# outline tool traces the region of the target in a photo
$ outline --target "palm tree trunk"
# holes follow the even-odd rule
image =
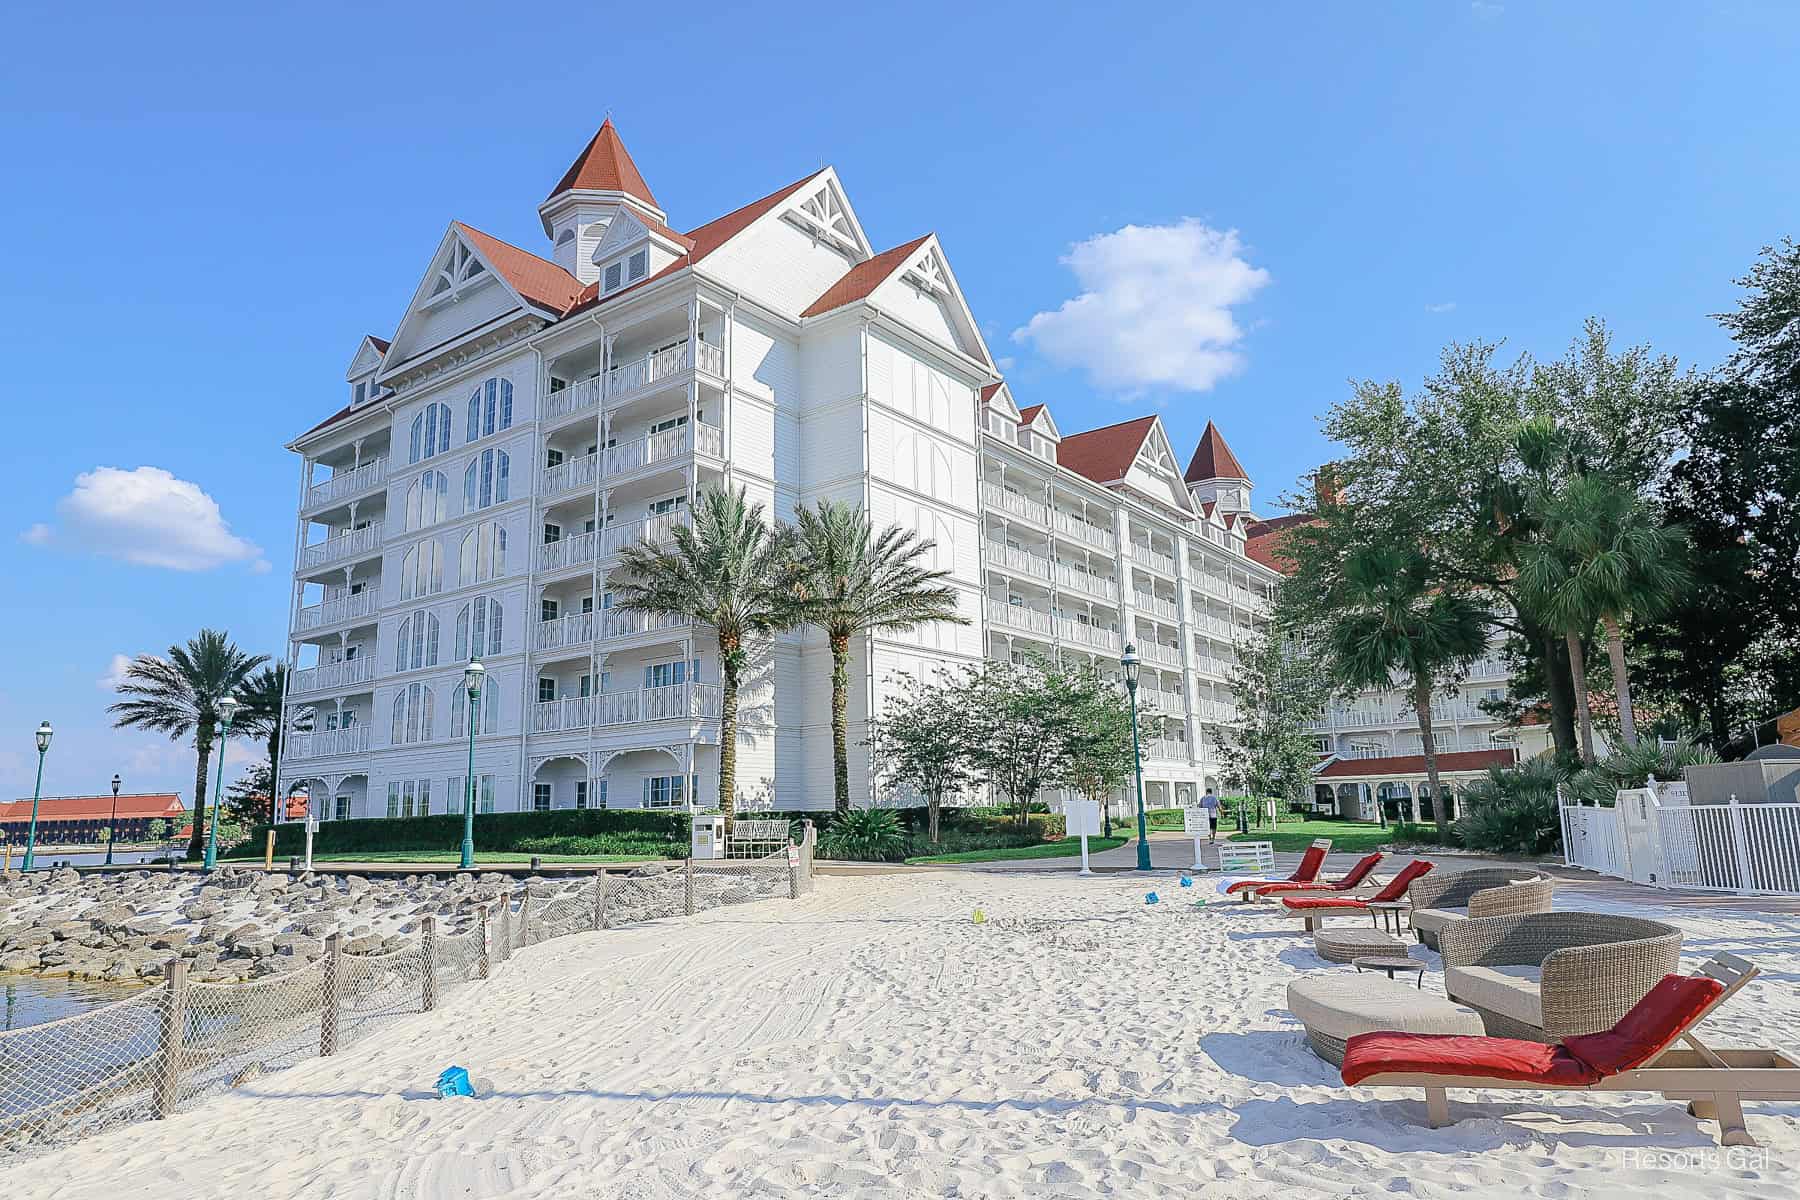
[[[194,793],[194,814],[187,858],[191,860],[200,859],[204,853],[207,806],[208,769],[213,740],[213,725],[210,719],[203,719],[198,725],[196,732],[197,765]]]
[[[1414,698],[1427,776],[1433,802],[1433,817],[1441,845],[1447,844],[1448,830],[1445,799],[1439,779],[1437,755],[1430,711],[1431,683],[1427,677],[1414,681]]]
[[[847,745],[847,711],[849,670],[849,636],[838,632],[829,632],[828,637],[832,658],[832,686],[831,713],[833,744],[834,788],[834,806],[837,813],[847,813],[850,808]]]
[[[1557,755],[1566,759],[1578,756],[1579,749],[1575,724],[1575,705],[1571,673],[1565,650],[1560,648],[1553,633],[1545,631],[1540,638],[1540,651],[1543,656],[1546,686],[1550,707],[1550,724],[1553,744]]]
[[[1569,632],[1564,635],[1569,657],[1571,676],[1573,681],[1576,716],[1580,733],[1582,758],[1585,763],[1592,764],[1595,759],[1591,711],[1580,634]]]
[[[1634,748],[1639,745],[1632,706],[1622,630],[1615,616],[1608,614],[1602,616],[1601,621],[1607,637],[1608,652],[1615,683],[1615,693],[1619,708],[1621,735],[1627,746]]]
[[[736,736],[738,719],[738,668],[733,658],[722,653],[721,684],[720,745],[718,797],[719,809],[725,821],[726,835],[730,836],[735,819]]]
[[[281,789],[279,760],[281,737],[280,715],[278,712],[276,723],[269,735],[267,745],[270,767],[270,793],[280,793]],[[285,813],[285,798],[277,794],[272,794],[270,798],[270,824],[276,824]]]

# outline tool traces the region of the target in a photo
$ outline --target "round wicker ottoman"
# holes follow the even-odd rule
[[[1349,963],[1356,958],[1387,955],[1406,956],[1406,944],[1397,938],[1375,927],[1321,927],[1313,935],[1314,946],[1317,953],[1328,961]]]
[[[1480,1016],[1473,1010],[1432,993],[1422,993],[1412,984],[1369,973],[1315,973],[1292,981],[1287,988],[1288,1008],[1304,1027],[1309,1044],[1319,1057],[1341,1067],[1347,1040],[1356,1034],[1380,1031],[1432,1034],[1481,1035],[1486,1031]]]

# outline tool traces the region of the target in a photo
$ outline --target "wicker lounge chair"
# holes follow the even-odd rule
[[[1280,882],[1299,883],[1310,882],[1316,879],[1331,845],[1331,840],[1321,838],[1313,841],[1303,856],[1295,872],[1284,881],[1266,880],[1237,880],[1228,885],[1225,890],[1228,895],[1235,894],[1247,902],[1253,898],[1252,891],[1268,884]]]
[[[1342,1081],[1351,1086],[1424,1088],[1429,1121],[1435,1128],[1450,1123],[1447,1089],[1454,1087],[1487,1090],[1566,1090],[1651,1092],[1687,1102],[1690,1115],[1718,1121],[1722,1145],[1755,1146],[1742,1112],[1743,1100],[1800,1101],[1800,1063],[1779,1049],[1711,1049],[1692,1032],[1701,1021],[1758,973],[1756,967],[1735,955],[1719,954],[1695,976],[1667,975],[1608,1031],[1571,1038],[1556,1046],[1506,1038],[1376,1032],[1349,1037],[1342,1067]],[[1687,1042],[1688,1049],[1675,1049],[1676,1041]]]
[[[1304,918],[1306,931],[1315,931],[1327,916],[1368,912],[1372,903],[1393,903],[1405,896],[1421,877],[1433,869],[1434,864],[1425,860],[1414,860],[1399,872],[1381,889],[1368,896],[1358,897],[1332,895],[1322,896],[1295,896],[1282,898],[1281,902],[1286,914]]]
[[[1444,872],[1420,883],[1411,893],[1412,907],[1409,922],[1419,941],[1437,950],[1439,933],[1444,927],[1467,919],[1510,914],[1549,912],[1552,905],[1553,880],[1538,871],[1514,868],[1479,868],[1457,872]]]
[[[1447,996],[1480,1012],[1489,1035],[1552,1042],[1610,1028],[1660,980],[1678,970],[1682,935],[1674,926],[1640,918],[1589,912],[1555,912],[1469,919],[1445,928],[1440,938]]]
[[[1281,882],[1265,884],[1252,889],[1254,896],[1258,900],[1291,893],[1346,892],[1361,886],[1366,882],[1373,883],[1372,873],[1384,856],[1380,853],[1372,853],[1363,857],[1343,876],[1336,880],[1305,882]]]

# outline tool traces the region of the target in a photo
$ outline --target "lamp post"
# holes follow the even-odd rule
[[[234,715],[241,703],[233,697],[227,696],[218,702],[217,709],[222,721],[218,747],[219,758],[212,801],[207,843],[203,863],[204,870],[212,871],[216,864],[216,848],[225,751]]]
[[[463,681],[469,704],[468,734],[469,738],[468,768],[465,803],[465,826],[461,844],[460,867],[465,870],[473,868],[473,819],[475,808],[476,782],[474,767],[475,737],[479,711],[478,705],[486,671],[478,659],[472,658],[465,670]]]
[[[53,730],[48,721],[43,721],[35,732],[35,740],[38,753],[38,766],[30,819],[27,844],[22,870],[31,871],[34,863],[35,839],[44,759],[52,739]]]
[[[1148,871],[1152,866],[1147,836],[1147,827],[1142,776],[1137,704],[1140,664],[1134,644],[1127,643],[1121,661],[1125,683],[1130,698],[1139,839],[1137,853],[1137,870]]]
[[[116,836],[117,804],[122,782],[120,775],[116,773],[111,779],[112,801],[111,816],[109,822],[107,853],[105,865],[110,866],[114,864],[114,848]]]

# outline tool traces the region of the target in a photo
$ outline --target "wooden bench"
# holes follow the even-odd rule
[[[727,850],[728,857],[760,857],[782,850],[790,843],[791,820],[737,820],[733,824]]]

